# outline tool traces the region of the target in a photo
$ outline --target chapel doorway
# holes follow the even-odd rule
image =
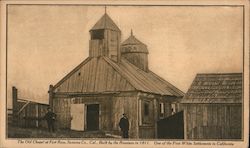
[[[91,104],[87,105],[87,130],[92,131],[99,130],[99,104]]]

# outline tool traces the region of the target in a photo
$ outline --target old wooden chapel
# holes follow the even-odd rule
[[[69,128],[73,130],[84,131],[99,130],[107,133],[118,134],[120,129],[118,123],[123,113],[127,114],[130,125],[129,136],[132,138],[155,138],[157,135],[157,120],[170,116],[173,108],[176,102],[183,97],[184,93],[168,82],[151,71],[148,66],[148,51],[147,46],[134,37],[132,31],[130,37],[121,44],[121,31],[106,13],[105,13],[90,31],[89,52],[89,57],[81,63],[55,85],[50,85],[49,95],[50,103],[54,111],[58,115],[57,122],[58,128]]]

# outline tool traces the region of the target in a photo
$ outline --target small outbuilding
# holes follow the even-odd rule
[[[197,74],[191,86],[181,102],[184,113],[184,135],[185,139],[242,139],[242,107],[243,81],[243,77],[242,73],[215,73],[213,74]]]

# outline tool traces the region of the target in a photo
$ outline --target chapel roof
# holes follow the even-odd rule
[[[180,90],[162,78],[151,71],[146,72],[140,69],[126,60],[127,59],[122,58],[120,64],[113,61],[109,58],[104,56],[100,56],[102,57],[92,58],[90,57],[85,60],[74,69],[53,87],[55,91],[60,91],[64,92],[65,91],[81,93],[93,93],[97,92],[101,93],[110,92],[116,92],[136,90],[149,93],[162,95],[182,97],[185,94]],[[73,87],[72,81],[70,81],[74,79],[76,84],[76,86]],[[78,73],[82,73],[84,75],[78,75]],[[109,77],[111,73],[114,77]],[[83,85],[78,87],[77,84]]]
[[[108,29],[116,31],[120,31],[120,30],[116,24],[114,22],[108,15],[106,12],[97,22],[92,28],[90,31],[94,30],[103,29]]]

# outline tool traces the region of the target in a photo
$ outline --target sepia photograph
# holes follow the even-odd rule
[[[6,13],[0,17],[5,20],[4,31],[0,33],[5,35],[5,46],[1,45],[1,76],[1,106],[1,114],[6,114],[1,120],[1,139],[17,141],[15,144],[40,144],[52,144],[54,139],[56,144],[72,144],[89,144],[106,145],[122,144],[143,146],[151,142],[156,146],[180,146],[177,141],[182,145],[207,146],[236,147],[234,143],[243,144],[248,137],[249,107],[249,51],[248,38],[249,32],[247,28],[249,16],[248,3],[222,4],[181,4],[137,3],[133,2],[121,3],[116,2],[99,3],[86,2],[78,3],[37,3],[33,2],[21,3],[10,3],[6,1],[0,5]],[[92,139],[97,140],[91,144]]]

